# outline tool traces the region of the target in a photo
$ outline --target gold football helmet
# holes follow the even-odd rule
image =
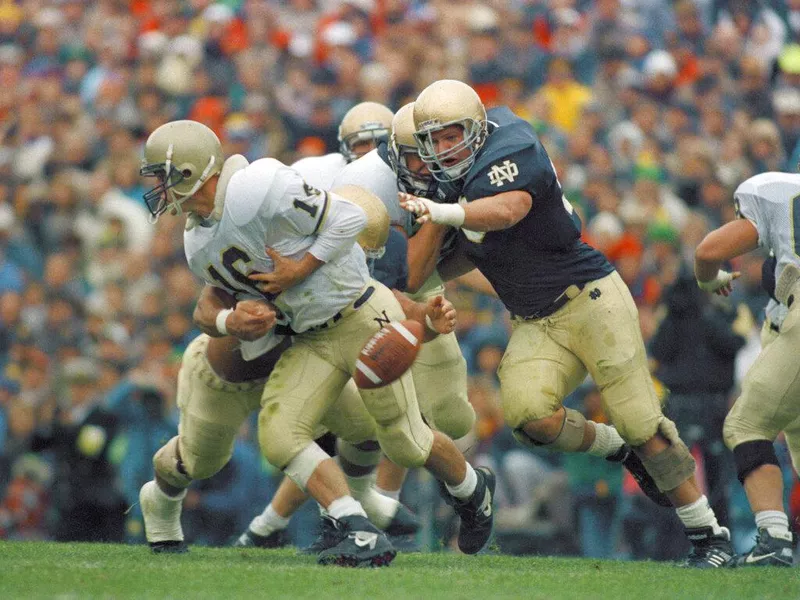
[[[390,219],[388,212],[382,201],[375,195],[362,187],[355,185],[343,185],[331,191],[334,193],[355,204],[363,209],[367,216],[367,224],[360,234],[358,241],[368,258],[378,259],[383,256],[389,235]]]
[[[338,137],[341,152],[348,162],[355,160],[377,145],[380,140],[388,140],[393,114],[391,110],[381,104],[373,102],[362,102],[349,110],[343,118],[339,128]],[[367,148],[365,152],[362,148],[358,151],[354,150],[354,146],[361,143]],[[372,142],[371,147],[362,143]]]
[[[454,181],[464,176],[474,162],[477,153],[485,141],[487,133],[487,120],[486,111],[477,93],[465,83],[455,80],[439,80],[430,85],[421,92],[414,104],[413,114],[415,125],[415,135],[420,156],[427,164],[433,177],[440,181]],[[438,152],[435,147],[433,134],[453,125],[460,125],[463,129],[463,140],[454,146]]]
[[[409,168],[407,158],[409,154],[420,156],[415,136],[415,126],[413,116],[414,102],[405,105],[398,110],[392,122],[392,131],[388,151],[389,162],[398,179],[398,186],[401,191],[429,199],[434,197],[437,185],[435,180],[428,173],[422,174]]]
[[[150,135],[145,144],[140,176],[158,177],[159,184],[144,194],[144,200],[153,217],[156,218],[170,208],[175,215],[182,213],[181,205],[195,194],[209,178],[221,171],[224,160],[221,143],[214,132],[206,126],[198,122],[189,120],[180,120],[167,123],[159,127]]]

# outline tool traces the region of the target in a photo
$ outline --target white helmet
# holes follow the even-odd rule
[[[393,114],[391,110],[381,104],[373,102],[362,102],[349,110],[343,118],[338,131],[338,140],[340,144],[340,151],[349,163],[361,156],[353,151],[352,147],[355,142],[374,141],[374,147],[381,140],[388,140]]]
[[[198,122],[189,120],[180,120],[164,124],[152,132],[145,144],[140,176],[157,177],[160,183],[144,194],[144,201],[155,219],[170,207],[175,215],[182,213],[181,205],[195,194],[209,178],[221,171],[224,160],[221,143],[214,132],[206,126]]]
[[[465,83],[455,80],[440,80],[430,85],[421,92],[414,104],[415,137],[419,148],[420,157],[426,162],[434,178],[440,181],[453,181],[462,178],[474,163],[476,156],[486,139],[487,131],[487,120],[486,111],[477,93]],[[437,153],[433,141],[432,134],[453,125],[460,125],[463,129],[463,141],[450,149]],[[465,150],[470,149],[469,155],[455,164],[445,165],[446,161]]]

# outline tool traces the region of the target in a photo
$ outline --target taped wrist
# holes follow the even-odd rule
[[[228,317],[234,312],[233,309],[223,309],[218,312],[216,318],[215,325],[218,332],[223,336],[228,335],[227,327],[226,325]]]
[[[779,466],[779,464],[772,440],[755,440],[742,443],[736,446],[733,450],[738,479],[742,485],[749,474],[760,467],[767,464],[772,465]]]

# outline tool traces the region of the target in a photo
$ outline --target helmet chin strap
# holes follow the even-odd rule
[[[189,191],[185,193],[180,193],[171,189],[166,192],[172,200],[169,206],[173,215],[177,216],[183,213],[182,204],[191,198],[202,186],[206,181],[215,164],[216,159],[212,154],[204,170],[201,175]],[[172,145],[170,145],[167,154],[167,160],[166,167],[168,173],[170,164]]]

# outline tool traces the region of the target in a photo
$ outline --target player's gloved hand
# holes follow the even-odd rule
[[[256,300],[244,300],[237,303],[235,309],[226,319],[226,326],[228,334],[244,341],[254,341],[266,335],[276,322],[276,312],[273,307],[265,302]]]
[[[429,299],[426,308],[426,325],[433,331],[442,335],[450,333],[454,331],[456,326],[456,310],[453,304],[440,295]]]
[[[710,292],[727,297],[732,291],[732,282],[740,277],[741,273],[737,272],[730,273],[723,270],[719,270],[716,277],[712,280],[703,282],[698,280],[698,286],[705,291]]]
[[[456,227],[463,225],[465,217],[465,212],[463,207],[458,204],[447,204],[439,203],[426,199],[417,197],[407,193],[399,192],[399,198],[401,207],[415,215],[419,223],[431,222]]]
[[[248,277],[252,280],[257,281],[256,287],[262,291],[272,294],[276,296],[286,290],[292,287],[304,279],[310,274],[304,263],[305,257],[299,261],[281,255],[271,248],[267,247],[266,252],[267,256],[272,260],[274,268],[270,273],[251,273]],[[306,253],[306,257],[311,256]]]

